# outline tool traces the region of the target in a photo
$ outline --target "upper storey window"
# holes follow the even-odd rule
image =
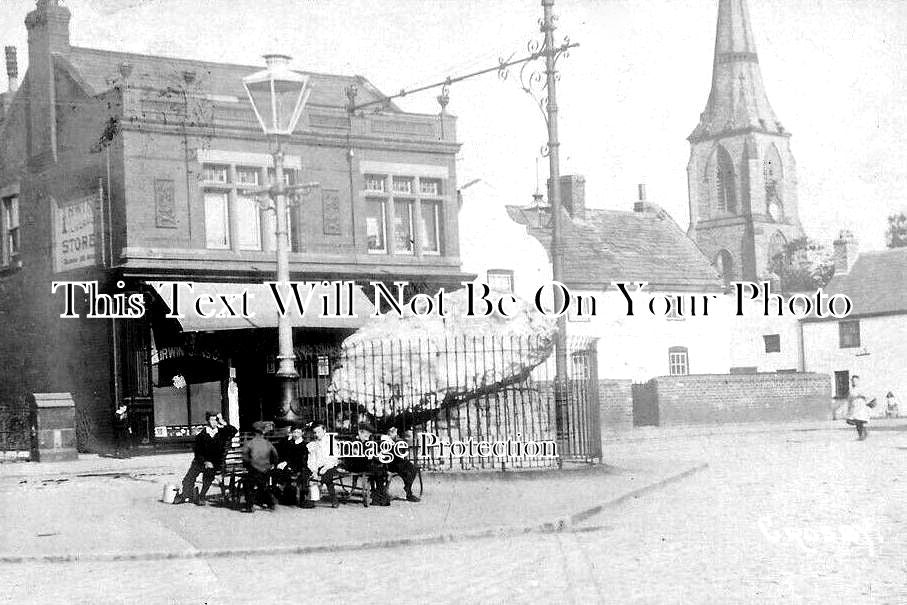
[[[203,170],[203,180],[207,183],[229,183],[229,166],[212,164],[205,164]]]
[[[20,250],[19,223],[19,200],[18,195],[10,195],[0,199],[0,229],[2,229],[2,241],[0,241],[0,265],[7,266],[19,256]]]
[[[366,209],[366,230],[368,253],[375,254],[416,255],[441,255],[443,236],[443,179],[416,176],[366,173],[363,180]]]

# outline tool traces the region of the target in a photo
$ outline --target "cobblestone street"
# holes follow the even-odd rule
[[[137,602],[244,603],[266,596],[269,602],[394,599],[403,602],[511,602],[724,603],[907,603],[907,546],[904,463],[907,452],[907,433],[890,426],[874,431],[867,442],[856,442],[851,431],[826,430],[675,436],[615,442],[610,449],[613,457],[708,461],[710,467],[683,480],[605,510],[571,531],[346,552],[285,556],[222,557],[202,559],[113,563],[21,564],[3,565],[0,595],[12,602]],[[229,532],[229,527],[210,527],[211,532]]]

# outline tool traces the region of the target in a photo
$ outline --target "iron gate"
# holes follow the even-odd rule
[[[362,423],[372,424],[382,434],[392,427],[408,439],[423,468],[460,470],[553,467],[569,460],[587,462],[601,457],[597,384],[597,359],[594,339],[570,342],[565,425],[559,440],[556,428],[553,341],[545,337],[474,337],[404,339],[346,343],[342,350],[327,354],[310,355],[300,358],[299,408],[307,419],[323,422],[330,431],[353,432]]]
[[[0,400],[0,461],[13,460],[29,460],[33,447],[33,427],[34,421],[32,408],[24,401],[8,401]]]

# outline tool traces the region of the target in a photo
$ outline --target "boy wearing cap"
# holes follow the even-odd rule
[[[356,473],[368,473],[371,486],[372,504],[382,506],[390,506],[390,500],[387,490],[387,473],[384,465],[375,457],[364,456],[344,458],[344,466],[348,471]],[[373,440],[374,428],[368,424],[360,424],[357,437],[359,441],[365,443]],[[363,445],[363,452],[369,451]],[[377,446],[376,451],[381,450]]]
[[[201,506],[205,505],[205,498],[216,473],[222,465],[225,449],[227,444],[237,432],[236,428],[227,424],[220,413],[207,411],[205,415],[207,426],[196,436],[193,446],[194,458],[182,482],[182,489],[175,499],[176,504],[185,502],[194,497],[195,504]],[[195,481],[200,473],[203,477],[202,488],[197,497],[194,496]]]
[[[331,437],[326,431],[323,423],[316,423],[313,427],[315,439],[307,444],[308,456],[307,464],[314,480],[322,482],[327,489],[331,506],[336,509],[338,505],[334,483],[336,476],[336,468],[339,462],[337,457],[333,454],[331,446]]]
[[[271,491],[269,483],[271,470],[277,465],[279,458],[276,449],[264,436],[266,426],[260,421],[253,424],[254,438],[244,445],[242,452],[243,463],[247,473],[244,481],[245,501],[244,512],[252,512],[257,493],[258,499],[265,498],[265,506],[272,511],[275,507],[276,501]]]

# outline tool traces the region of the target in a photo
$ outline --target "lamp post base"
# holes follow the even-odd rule
[[[302,417],[294,410],[295,396],[295,388],[296,376],[278,376],[280,383],[280,407],[275,419],[275,426],[287,426],[301,421]]]

